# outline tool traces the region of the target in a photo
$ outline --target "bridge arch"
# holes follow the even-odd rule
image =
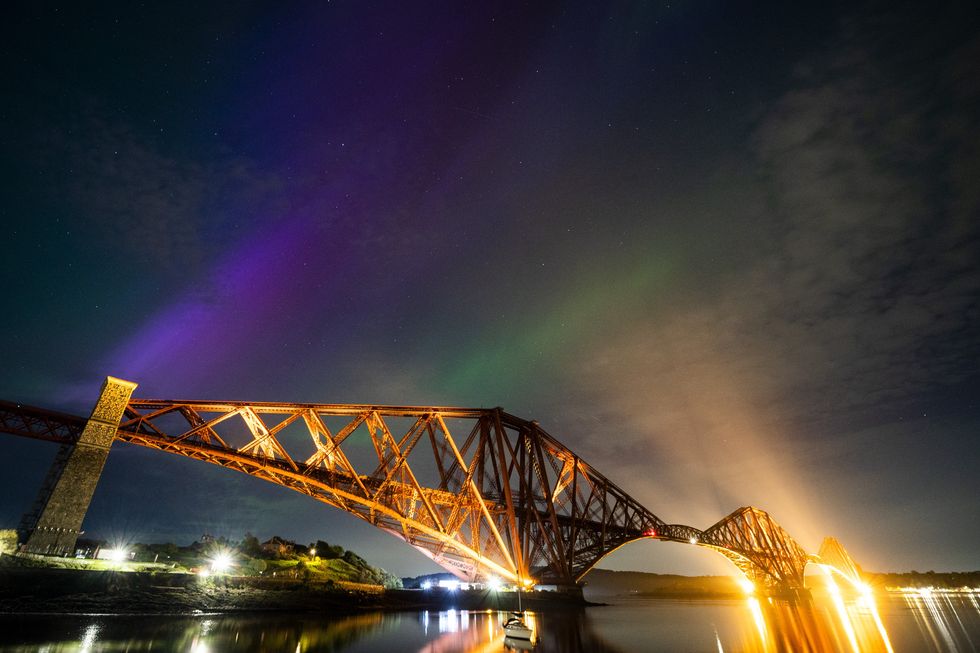
[[[808,554],[767,512],[747,505],[736,510],[715,524],[704,530],[681,524],[662,525],[655,533],[651,530],[630,542],[640,539],[654,539],[688,544],[711,550],[729,560],[754,587],[770,592],[788,588],[800,589],[804,587],[804,569],[815,557]],[[617,549],[610,549],[603,556],[610,554]]]

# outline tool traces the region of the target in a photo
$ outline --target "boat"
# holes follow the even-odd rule
[[[505,639],[519,640],[529,642],[532,640],[533,631],[527,624],[525,620],[525,615],[521,601],[521,589],[519,584],[517,588],[518,606],[518,611],[514,611],[510,613],[510,617],[504,622],[503,627]]]
[[[503,642],[505,648],[510,650],[527,651],[533,650],[534,646],[531,640],[525,639],[518,639],[510,637],[504,637]]]
[[[524,611],[519,612],[512,612],[510,617],[503,625],[504,634],[506,638],[517,640],[531,641],[533,633],[532,629],[528,627],[524,619]]]

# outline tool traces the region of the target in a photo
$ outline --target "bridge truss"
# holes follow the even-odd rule
[[[464,579],[498,576],[515,581],[570,582],[582,577],[606,552],[667,525],[535,424],[497,409],[490,410],[437,407],[239,403],[139,400],[130,401],[116,439],[209,462],[274,482],[354,514],[400,538]]]
[[[744,507],[735,511],[702,533],[698,538],[697,543],[715,550],[731,560],[755,586],[770,588],[804,588],[804,570],[811,557],[768,513],[753,507]]]
[[[631,541],[646,538],[689,543],[713,549],[730,559],[756,586],[771,590],[803,588],[803,569],[811,558],[764,510],[742,507],[706,530],[662,521],[535,423],[497,409],[323,404],[296,404],[129,399],[114,439],[215,464],[278,484],[355,515],[400,538],[464,580],[475,580],[495,576],[519,583],[571,584],[580,580],[603,556]],[[69,448],[86,426],[85,418],[0,401],[0,431],[58,442]]]

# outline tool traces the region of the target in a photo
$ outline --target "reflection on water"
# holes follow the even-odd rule
[[[976,651],[980,642],[976,641],[978,614],[980,614],[980,592],[965,591],[953,592],[926,589],[902,591],[902,595],[914,618],[920,634],[934,650],[967,651]]]
[[[494,652],[516,650],[563,653],[649,651],[706,651],[726,653],[813,652],[976,651],[980,642],[980,594],[973,592],[912,591],[878,595],[846,590],[830,583],[814,591],[814,601],[796,604],[751,597],[738,601],[687,601],[668,599],[612,599],[610,606],[527,615],[535,634],[533,642],[505,639],[502,628],[505,612],[460,610],[362,614],[357,616],[207,615],[192,617],[133,616],[0,616],[0,652],[89,653],[99,651],[177,651],[195,653],[216,653],[220,651],[261,651],[355,653],[405,651],[421,653]]]

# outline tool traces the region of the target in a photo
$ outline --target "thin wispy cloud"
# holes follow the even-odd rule
[[[854,425],[887,424],[907,416],[940,385],[952,387],[980,374],[978,244],[975,229],[964,229],[980,217],[975,186],[962,183],[960,170],[977,170],[976,147],[953,143],[969,126],[980,132],[974,105],[958,102],[951,89],[968,67],[980,78],[979,58],[967,59],[977,43],[941,58],[916,76],[860,39],[864,32],[845,25],[838,39],[800,64],[792,89],[766,108],[749,142],[749,165],[730,173],[750,186],[742,191],[754,200],[732,206],[729,218],[743,225],[748,235],[729,256],[738,262],[709,288],[689,286],[687,300],[625,326],[604,345],[584,354],[574,376],[590,380],[574,392],[591,405],[608,407],[603,424],[592,431],[597,454],[608,460],[634,460],[637,469],[650,470],[644,484],[650,497],[663,497],[664,511],[675,503],[702,505],[696,516],[707,519],[712,504],[721,508],[757,498],[787,519],[805,537],[813,512],[799,506],[814,502],[820,491],[806,476],[807,465],[861,449],[861,443],[846,443],[838,427],[848,421],[847,437],[860,437]]]

